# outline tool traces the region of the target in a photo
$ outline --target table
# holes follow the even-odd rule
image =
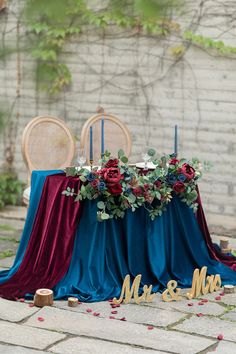
[[[38,288],[52,288],[56,299],[74,296],[80,300],[89,302],[106,300],[119,295],[124,277],[129,273],[133,279],[137,274],[142,274],[142,286],[153,284],[153,292],[162,291],[170,279],[178,280],[178,286],[183,288],[191,286],[193,270],[207,265],[209,274],[221,274],[222,284],[231,284],[236,285],[236,258],[222,255],[215,250],[211,241],[203,211],[200,203],[197,217],[176,195],[162,216],[152,221],[144,208],[140,208],[133,213],[130,209],[123,219],[111,220],[100,222],[96,221],[97,201],[86,201],[76,204],[73,199],[61,195],[62,191],[67,187],[69,181],[71,187],[79,188],[79,179],[75,177],[66,177],[62,171],[34,171],[32,175],[31,196],[27,217],[21,240],[14,264],[10,270],[0,272],[0,296],[9,299],[14,299],[25,296],[30,299]]]

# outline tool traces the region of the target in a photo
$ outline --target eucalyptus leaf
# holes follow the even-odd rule
[[[155,157],[156,151],[156,150],[152,148],[148,149],[148,152],[147,152],[149,156],[153,157],[154,155]]]
[[[128,162],[128,158],[126,156],[122,156],[120,159],[123,163],[127,163]]]
[[[110,218],[109,214],[105,213],[101,213],[101,219],[104,220],[108,220]]]
[[[103,201],[99,201],[97,204],[98,209],[104,210],[105,208],[105,203]]]
[[[79,194],[78,194],[75,199],[75,202],[81,201],[82,200],[82,196]]]
[[[159,200],[161,200],[161,193],[157,191],[155,193],[156,198]]]
[[[78,178],[83,182],[86,182],[86,177],[82,175]]]
[[[124,151],[122,150],[124,149],[119,149],[118,154],[118,156],[121,160],[121,157],[125,155]]]
[[[129,196],[127,198],[130,203],[134,203],[136,200],[136,199],[135,195],[131,193],[130,195],[129,193]]]

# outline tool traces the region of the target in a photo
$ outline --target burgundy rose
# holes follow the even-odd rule
[[[186,176],[186,178],[190,180],[191,179],[195,177],[195,171],[193,167],[186,163],[185,162],[182,166],[181,171],[182,174]]]
[[[117,159],[112,159],[108,160],[108,161],[105,165],[106,168],[117,167],[118,167],[119,160]]]
[[[184,192],[185,188],[185,187],[184,183],[183,183],[179,181],[177,182],[173,185],[173,188],[176,193],[180,193]]]
[[[98,176],[99,175],[103,177],[105,172],[107,171],[107,168],[103,168],[97,171]]]
[[[118,183],[110,183],[108,184],[107,185],[108,190],[111,194],[116,195],[120,195],[122,192],[122,186]]]
[[[161,181],[158,180],[154,182],[154,186],[155,185],[157,189],[160,189],[162,185]]]
[[[142,194],[142,189],[139,187],[135,188],[133,188],[133,194],[138,197],[141,196],[142,196],[143,192]]]
[[[120,173],[120,172],[119,168],[108,168],[104,170],[103,176],[104,180],[109,183],[118,183],[122,178],[123,177]]]
[[[179,160],[175,158],[172,158],[169,163],[172,165],[177,165],[175,164],[179,163]]]
[[[144,191],[148,191],[150,189],[150,185],[148,184],[144,184],[143,187]]]
[[[91,182],[90,183],[94,189],[95,188],[96,188],[99,182],[99,181],[100,180],[96,179]]]

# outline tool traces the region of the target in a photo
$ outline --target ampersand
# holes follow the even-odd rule
[[[181,288],[177,288],[177,281],[173,280],[170,280],[167,285],[167,289],[163,292],[162,297],[163,301],[168,302],[173,301],[177,301],[183,299],[181,298],[183,297],[179,296]]]

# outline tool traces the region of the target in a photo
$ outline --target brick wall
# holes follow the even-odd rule
[[[33,116],[51,114],[63,118],[78,136],[86,119],[92,115],[99,104],[105,107],[106,111],[120,117],[128,126],[132,134],[133,144],[132,161],[140,159],[138,153],[139,147],[145,144],[156,147],[159,152],[173,152],[173,132],[175,123],[179,125],[179,150],[181,155],[188,157],[196,156],[203,160],[209,160],[213,165],[212,171],[206,174],[200,184],[203,201],[208,221],[210,225],[232,229],[236,228],[236,108],[236,56],[226,57],[214,51],[190,46],[181,60],[176,60],[171,53],[171,48],[182,44],[179,35],[169,37],[165,40],[149,36],[138,36],[129,31],[113,29],[108,30],[105,36],[91,28],[83,35],[66,45],[63,56],[73,74],[73,83],[69,90],[50,103],[46,95],[37,93],[34,78],[35,64],[29,54],[20,53],[20,69],[21,75],[20,96],[13,109],[13,118],[19,110],[19,124],[16,141],[15,165],[21,179],[26,179],[26,172],[21,155],[20,144],[23,129]],[[236,29],[231,25],[236,8],[236,1],[197,1],[186,1],[186,6],[175,20],[181,23],[181,31],[190,27],[200,34],[223,41],[229,45],[235,45]],[[16,96],[17,70],[16,55],[12,55],[4,62],[0,62],[0,98],[12,105]],[[0,14],[0,29],[5,42],[14,46],[16,38],[16,18],[12,10],[16,10],[17,2],[13,3],[8,15]],[[21,23],[20,32],[24,34],[24,27]],[[3,143],[0,154],[3,160]]]

